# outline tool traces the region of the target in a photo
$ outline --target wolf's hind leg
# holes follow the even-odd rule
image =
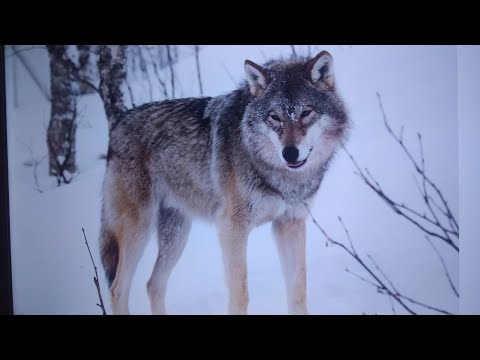
[[[129,314],[128,306],[129,294],[133,277],[138,263],[147,242],[151,218],[148,194],[140,193],[132,180],[126,179],[116,172],[114,163],[108,168],[104,184],[104,202],[102,210],[100,241],[102,261],[110,290],[112,309],[113,314]]]
[[[112,314],[129,314],[128,302],[130,289],[135,271],[148,239],[148,226],[138,219],[125,218],[121,220],[117,220],[115,226],[112,227],[107,224],[102,224],[102,243],[109,245],[102,248],[102,260],[106,269],[107,279],[109,283],[112,308]],[[109,263],[109,267],[105,265]]]
[[[180,257],[185,247],[191,227],[191,220],[177,209],[160,207],[157,226],[158,242],[159,250],[152,274],[147,284],[147,289],[150,299],[152,314],[165,314],[165,298],[167,285],[170,274]]]

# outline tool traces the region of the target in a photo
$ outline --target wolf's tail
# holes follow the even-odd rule
[[[102,264],[105,271],[106,276],[109,288],[111,287],[113,282],[115,278],[118,265],[119,257],[119,247],[118,240],[112,228],[111,230],[106,222],[104,217],[102,217],[102,222],[100,236],[100,251]]]

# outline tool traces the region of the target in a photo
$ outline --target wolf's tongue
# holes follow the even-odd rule
[[[304,161],[296,161],[298,162],[288,163],[287,162],[287,166],[292,167],[297,167],[303,164]]]

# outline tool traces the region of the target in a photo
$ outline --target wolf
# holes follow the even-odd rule
[[[109,287],[113,314],[129,314],[128,299],[133,276],[151,230],[155,226],[158,240],[158,254],[147,288],[152,314],[165,314],[165,298],[169,276],[184,250],[194,217],[214,221],[217,227],[222,250],[226,284],[228,289],[228,313],[233,314],[246,314],[249,300],[247,281],[247,238],[252,229],[267,222],[271,222],[285,281],[289,314],[307,314],[306,271],[306,227],[307,207],[311,204],[335,153],[347,137],[349,122],[346,107],[335,86],[332,56],[324,50],[313,58],[292,60],[272,60],[261,66],[249,60],[244,63],[246,79],[237,89],[225,95],[214,97],[189,98],[149,103],[127,111],[121,120],[111,129],[104,182],[100,237],[101,257]]]

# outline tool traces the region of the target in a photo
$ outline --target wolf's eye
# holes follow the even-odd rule
[[[271,118],[276,121],[280,121],[280,119],[278,115],[270,115]]]
[[[307,117],[311,112],[311,110],[306,110],[302,112],[301,115],[302,118]]]

